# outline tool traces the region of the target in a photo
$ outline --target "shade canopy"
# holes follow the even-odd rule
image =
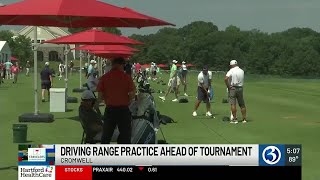
[[[115,35],[110,33],[95,29],[91,29],[84,31],[80,32],[66,36],[61,37],[43,42],[44,43],[65,44],[75,44],[96,45],[104,45],[108,44],[112,45],[129,44],[133,44],[135,45],[144,44],[140,42],[126,37],[122,36]]]
[[[96,51],[127,51],[138,52],[139,50],[128,46],[122,45],[86,45],[79,47],[73,49],[77,50],[81,50]]]
[[[149,26],[173,25],[173,24],[148,16],[144,15],[140,13],[99,1],[93,0],[25,0],[0,7],[0,24],[11,25],[23,25],[46,26],[69,27],[135,27],[139,28]]]
[[[122,55],[132,55],[135,53],[128,51],[89,51],[89,53],[97,54],[101,55],[102,54],[107,54]]]

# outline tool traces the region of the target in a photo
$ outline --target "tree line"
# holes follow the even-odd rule
[[[168,64],[172,59],[176,59],[180,62],[185,61],[196,65],[200,67],[207,64],[212,70],[228,70],[228,64],[230,60],[236,59],[240,65],[247,73],[256,74],[266,74],[286,76],[310,76],[314,77],[320,75],[320,33],[308,28],[292,28],[282,32],[274,33],[268,33],[262,32],[256,29],[244,31],[237,27],[232,25],[223,30],[219,30],[217,26],[210,22],[197,21],[185,26],[181,28],[163,28],[154,34],[146,35],[133,35],[130,37],[146,44],[139,46],[135,46],[141,51],[133,56],[131,60],[146,63],[154,62]]]
[[[320,33],[308,28],[292,28],[282,32],[272,33],[268,33],[262,32],[256,29],[245,31],[235,26],[231,25],[223,30],[219,30],[217,26],[210,22],[197,21],[180,28],[171,28],[167,27],[160,29],[156,34],[142,35],[135,34],[129,37],[144,43],[144,45],[134,46],[141,51],[132,57],[132,61],[143,63],[155,62],[159,64],[169,64],[174,58],[180,62],[185,61],[200,67],[207,65],[213,70],[226,71],[230,60],[234,59],[238,60],[239,64],[247,73],[256,74],[263,74],[289,76],[318,77],[320,74]],[[0,40],[7,41],[12,51],[12,55],[18,58],[23,64],[28,60],[33,60],[33,53],[31,49],[31,40],[21,35],[12,40],[13,33],[9,31],[0,31]],[[116,28],[104,28],[101,30],[121,35],[121,31]],[[69,28],[70,33],[75,33],[89,28]]]

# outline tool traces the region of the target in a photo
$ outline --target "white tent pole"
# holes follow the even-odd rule
[[[80,85],[79,87],[81,90],[82,86],[82,60],[83,54],[81,50],[80,51]]]
[[[65,74],[65,87],[67,90],[68,86],[68,45],[65,45],[65,53],[64,51],[65,55],[65,67],[66,65]]]
[[[37,82],[38,78],[36,77],[38,77],[37,70],[37,50],[38,46],[37,41],[37,26],[34,26],[34,42],[33,46],[34,56],[34,102],[35,100],[34,109],[34,114],[37,115],[38,115],[38,87]]]

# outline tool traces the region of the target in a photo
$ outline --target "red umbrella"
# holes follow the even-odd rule
[[[26,0],[3,6],[0,11],[0,24],[11,25],[24,25],[47,26],[70,27],[144,27],[148,26],[171,25],[173,24],[148,16],[144,15],[134,11],[130,11],[110,4],[94,0]]]
[[[157,67],[163,68],[168,66],[164,64],[163,64],[158,64]]]
[[[196,65],[191,64],[187,64],[187,67],[192,67]]]
[[[25,0],[0,7],[0,25],[23,25],[46,26],[71,27],[142,27],[149,26],[170,25],[170,23],[166,23],[137,14],[139,13],[130,12],[119,7],[98,1],[92,0]],[[34,86],[35,108],[34,114],[38,116],[38,87],[37,83],[38,77],[37,68],[37,26],[34,29],[34,71]]]
[[[12,56],[10,58],[11,61],[18,61],[18,59],[16,57]]]
[[[176,64],[177,67],[181,67],[181,64]]]
[[[66,36],[46,41],[44,43],[65,44],[76,44],[97,45],[102,45],[111,44],[115,45],[124,44],[133,44],[137,45],[140,44],[144,44],[140,42],[123,36],[121,36],[115,35],[110,33],[95,29],[92,29],[81,32],[80,32]]]
[[[98,51],[102,50],[113,51],[129,51],[138,52],[139,50],[128,46],[122,45],[86,45],[76,48],[73,49],[77,50],[86,50],[93,51],[97,50]]]
[[[107,54],[122,55],[132,55],[135,53],[128,51],[89,51],[89,53],[98,54]]]
[[[159,22],[163,24],[175,26],[174,24],[158,19],[150,16],[145,15],[133,10],[133,9],[126,7],[123,8],[123,9],[131,13],[136,14],[150,20],[155,22]],[[148,22],[140,22],[138,23],[141,23],[145,26],[146,24],[147,26]],[[137,24],[138,22],[136,22]]]
[[[151,65],[149,64],[145,64],[140,67],[146,68],[150,68]]]

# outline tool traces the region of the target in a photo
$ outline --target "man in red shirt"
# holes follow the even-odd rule
[[[120,133],[117,141],[119,145],[120,144],[131,144],[131,113],[128,107],[130,103],[134,100],[135,96],[135,86],[131,77],[124,72],[125,59],[121,58],[116,58],[112,60],[112,69],[107,73],[103,75],[100,79],[97,87],[98,95],[98,99],[97,104],[104,100],[106,107],[104,117],[104,123],[101,144],[109,144],[115,129],[117,125]]]
[[[14,64],[16,65],[11,66],[11,70],[13,77],[13,83],[17,83],[18,75],[19,71],[20,71],[18,63]]]

